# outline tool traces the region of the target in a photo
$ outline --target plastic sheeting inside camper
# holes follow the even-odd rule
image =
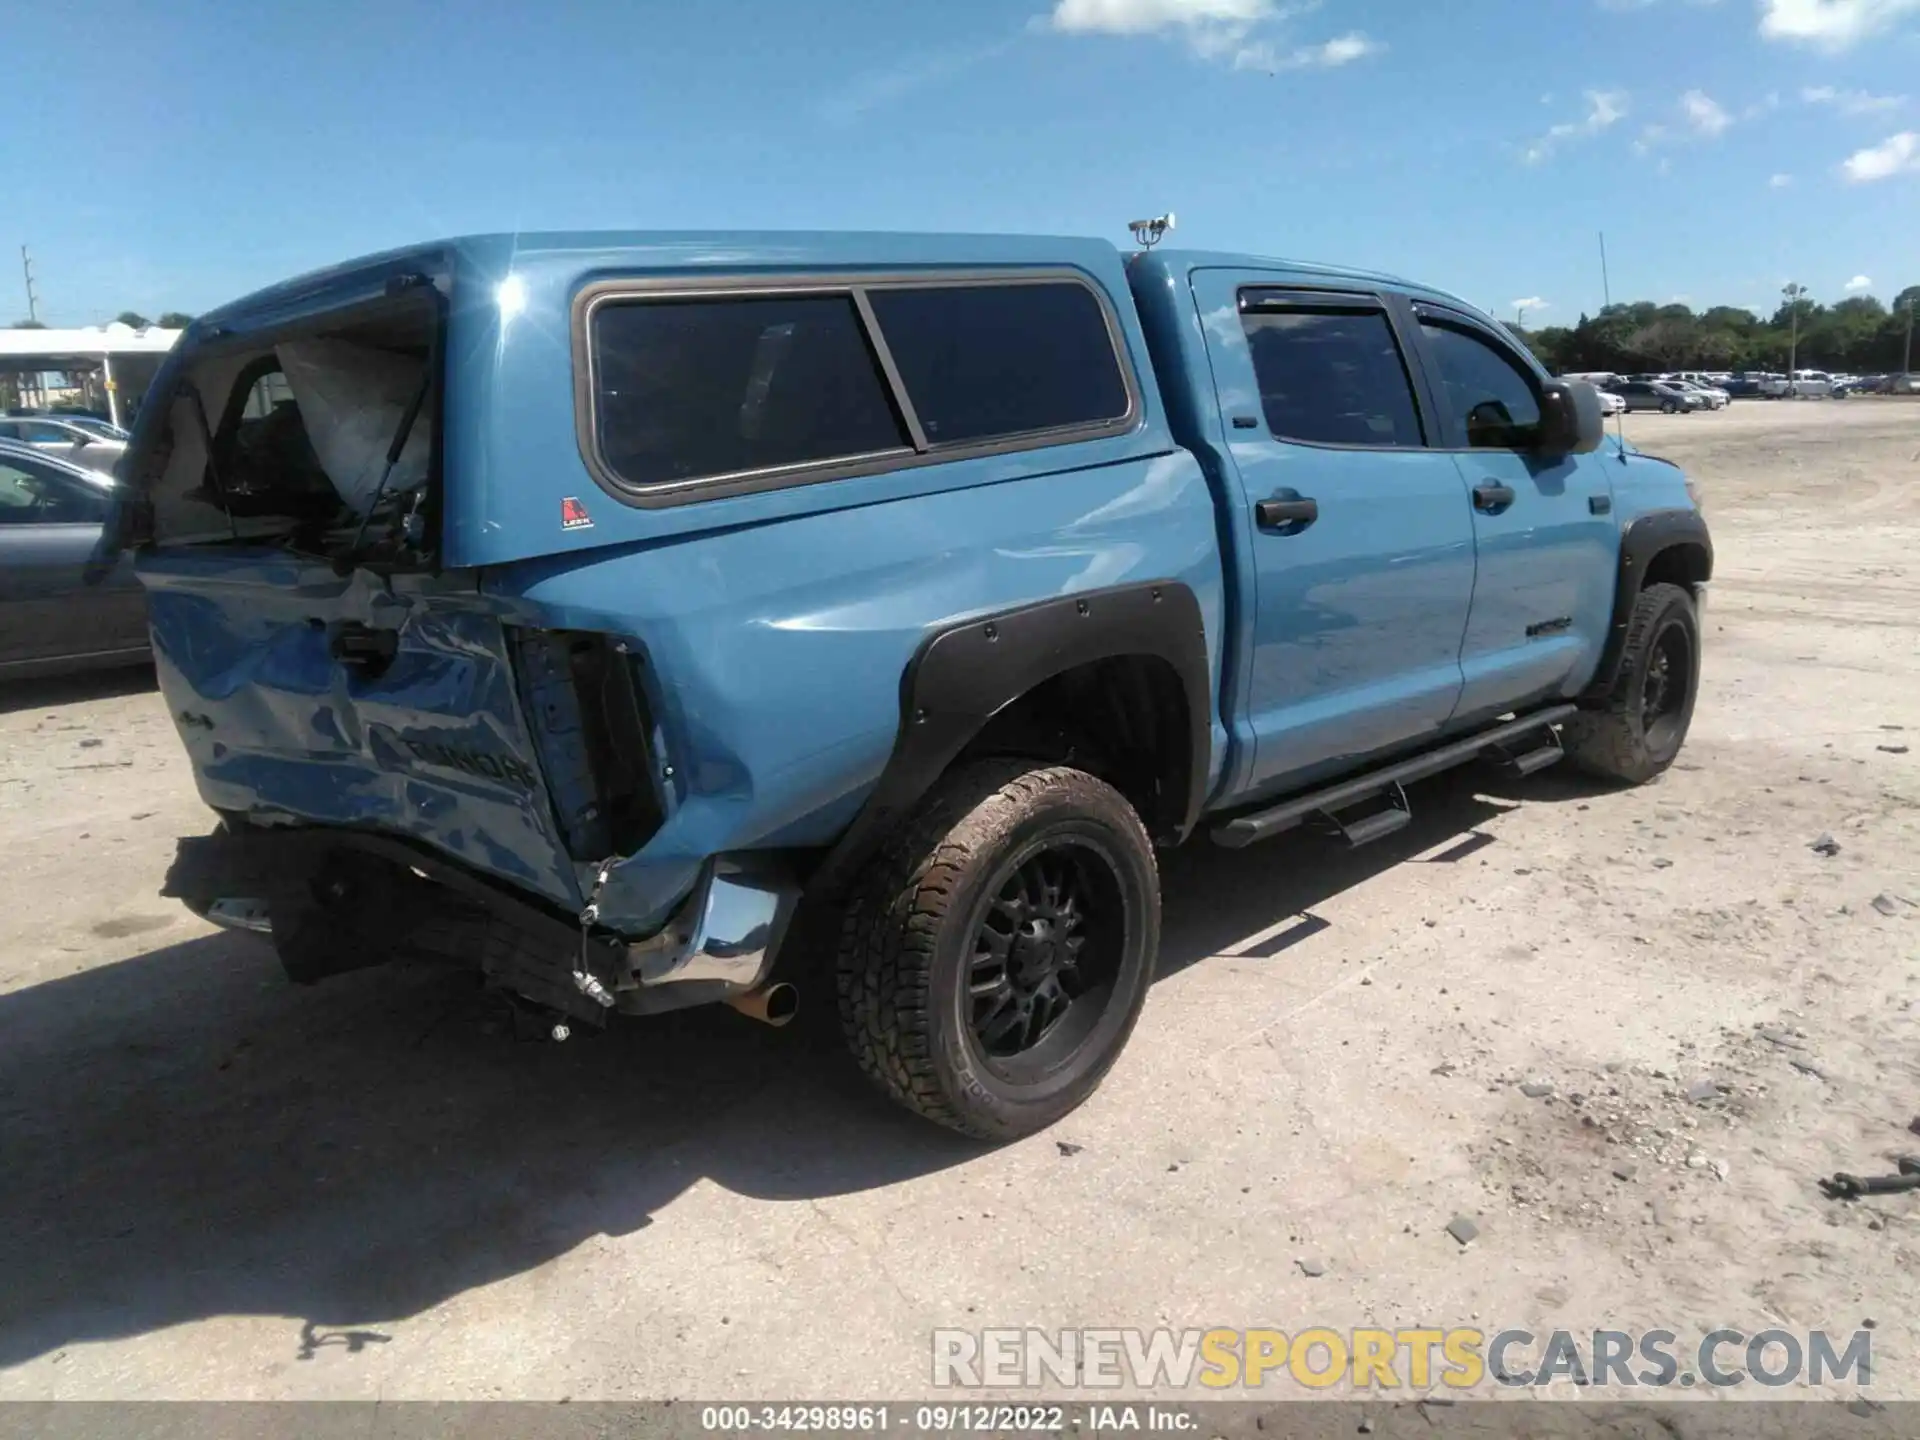
[[[275,352],[315,455],[342,500],[357,514],[364,514],[373,502],[385,470],[387,452],[424,379],[422,360],[338,339],[318,338],[277,344]],[[401,495],[422,485],[429,475],[432,427],[424,413],[415,422],[384,486],[385,495]]]

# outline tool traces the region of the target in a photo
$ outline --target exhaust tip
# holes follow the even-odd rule
[[[786,982],[777,982],[728,999],[728,1004],[742,1014],[775,1028],[782,1028],[797,1016],[799,999],[796,987]]]

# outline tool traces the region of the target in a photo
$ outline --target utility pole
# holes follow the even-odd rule
[[[1524,333],[1524,324],[1525,306],[1518,306],[1516,309],[1516,330]]]
[[[1905,306],[1908,316],[1902,374],[1911,375],[1911,357],[1915,310],[1915,297],[1910,295]]]
[[[1599,244],[1603,283],[1603,302],[1604,308],[1610,309],[1611,305],[1607,253],[1604,234],[1602,230],[1599,234]]]
[[[1788,392],[1790,396],[1798,393],[1796,388],[1798,304],[1808,292],[1807,287],[1790,281],[1782,290],[1790,308],[1790,346],[1788,378]]]
[[[30,254],[27,245],[21,245],[21,252],[28,308],[28,321],[37,323],[37,303],[38,299],[35,287]]]

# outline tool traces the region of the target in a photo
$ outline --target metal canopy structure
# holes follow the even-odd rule
[[[119,425],[130,408],[128,401],[144,392],[162,358],[177,341],[182,331],[150,327],[141,331],[118,323],[100,327],[69,329],[0,329],[0,373],[23,374],[97,372],[112,423]]]

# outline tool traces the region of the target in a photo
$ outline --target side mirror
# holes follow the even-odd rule
[[[1554,458],[1594,452],[1604,440],[1604,417],[1598,390],[1590,382],[1551,380],[1542,386],[1539,454]]]

